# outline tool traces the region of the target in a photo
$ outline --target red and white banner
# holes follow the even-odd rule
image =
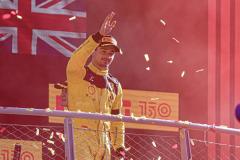
[[[154,118],[174,120],[179,120],[179,95],[176,93],[172,93],[158,92],[148,91],[132,90],[124,89],[123,92],[124,97],[123,100],[123,111],[124,115],[128,116],[141,117]],[[49,108],[53,110],[67,110],[68,107],[60,105],[64,103],[62,103],[61,95],[62,90],[54,88],[54,84],[49,84]],[[154,125],[137,124],[131,123],[126,123],[126,128],[142,129],[157,130],[174,131],[178,131],[178,128],[158,126]],[[55,117],[49,117],[49,122],[56,123],[63,123],[63,118]]]

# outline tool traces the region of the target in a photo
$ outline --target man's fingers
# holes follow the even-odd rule
[[[105,22],[107,22],[111,21],[115,14],[116,13],[112,12],[110,14],[109,13],[105,19]]]
[[[113,13],[112,11],[109,15],[108,20],[107,20],[109,24],[109,26],[112,20],[115,15],[114,11]]]
[[[116,21],[111,22],[113,21],[112,20],[115,14],[114,12],[110,12],[112,13],[108,14],[101,26],[100,30],[100,34],[104,35],[110,33],[108,32],[112,32],[110,31],[115,27],[116,23]]]
[[[110,25],[112,30],[114,28],[117,22],[115,21],[117,20],[113,21]]]

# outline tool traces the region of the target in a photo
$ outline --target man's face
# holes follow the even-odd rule
[[[108,69],[114,58],[115,54],[114,48],[111,46],[106,46],[102,47],[98,47],[93,54],[92,59],[92,63],[97,67],[100,69],[104,69],[102,70]]]

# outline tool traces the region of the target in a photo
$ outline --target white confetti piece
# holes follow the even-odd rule
[[[54,135],[54,132],[51,132],[50,137],[50,139],[52,139]]]
[[[150,67],[146,67],[146,70],[149,71],[150,69]]]
[[[218,127],[227,128],[229,127],[226,125],[221,125]]]
[[[187,121],[183,121],[179,120],[178,122],[184,125],[190,125],[191,122]]]
[[[172,147],[172,149],[177,149],[178,148],[178,144],[174,144]]]
[[[131,113],[131,117],[134,117],[134,113]]]
[[[7,128],[3,127],[0,129],[0,133],[3,133],[6,129]]]
[[[139,117],[142,118],[146,119],[146,116],[142,115],[142,116]]]
[[[45,110],[46,112],[50,112],[53,111],[49,108],[46,108]]]
[[[61,139],[64,143],[65,142],[65,138],[63,133],[57,132],[56,133],[56,134],[60,140]]]
[[[165,26],[166,26],[166,22],[164,20],[160,19],[160,23],[164,25]]]
[[[166,62],[172,64],[173,62],[174,61],[170,60]]]
[[[152,141],[152,145],[156,148],[157,146],[155,142],[156,141]]]
[[[181,75],[182,79],[185,75],[186,73],[186,71],[182,71]]]
[[[194,140],[192,139],[191,138],[190,142],[192,146],[195,146]]]
[[[26,110],[29,111],[33,111],[35,109],[31,108],[27,108]]]
[[[10,13],[13,15],[17,15],[17,11],[11,11]]]
[[[175,42],[179,43],[181,42],[174,37],[172,38]]]
[[[21,20],[24,18],[20,15],[17,15],[17,18]]]
[[[11,18],[11,14],[3,14],[2,17],[3,20],[6,20]]]
[[[50,140],[47,140],[48,143],[53,144],[54,144],[54,141]]]
[[[39,147],[34,143],[33,142],[33,147],[37,149],[39,149]]]
[[[72,16],[74,17],[70,17],[69,20],[70,21],[71,21],[76,19],[76,16]]]
[[[43,131],[50,131],[50,129],[48,128],[43,128]]]
[[[198,73],[199,72],[205,71],[204,70],[204,69],[201,69],[194,71]]]
[[[139,119],[139,117],[133,117],[133,119],[138,121]]]
[[[49,148],[48,149],[51,153],[53,157],[55,154],[55,150],[51,148]]]
[[[161,156],[159,156],[157,160],[161,160]]]
[[[152,101],[159,100],[159,98],[156,97],[154,98],[149,99]]]
[[[40,133],[40,132],[39,128],[36,128],[36,133],[34,133],[38,136]]]
[[[61,136],[62,141],[65,142],[65,138],[63,133]]]
[[[148,54],[144,54],[145,60],[148,62],[150,59]]]

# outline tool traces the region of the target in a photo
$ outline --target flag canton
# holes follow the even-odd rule
[[[10,52],[14,54],[29,54],[33,55],[42,54],[61,54],[67,57],[69,57],[71,54],[86,37],[86,4],[85,0],[14,0],[6,0],[0,2],[0,15],[2,15],[0,23],[0,42],[1,46],[0,49],[4,52]]]

